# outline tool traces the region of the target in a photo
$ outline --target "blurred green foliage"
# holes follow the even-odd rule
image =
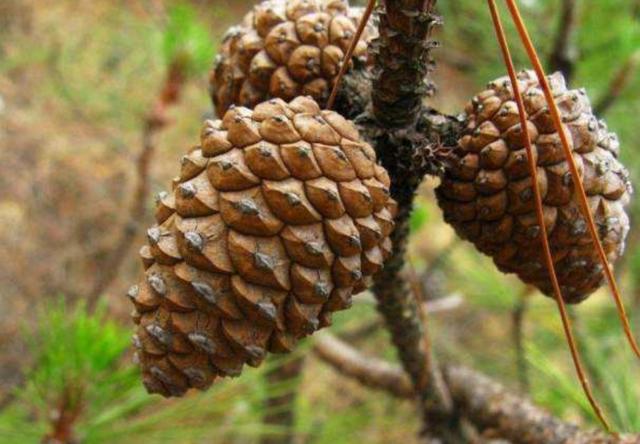
[[[573,317],[576,324],[578,343],[582,351],[585,365],[590,374],[597,397],[604,406],[617,430],[635,431],[640,430],[640,406],[638,402],[640,395],[640,387],[636,376],[638,365],[630,351],[628,345],[622,336],[617,320],[617,315],[613,307],[602,311],[599,316],[583,316],[574,311]],[[587,417],[595,423],[596,419],[572,373],[547,357],[548,347],[530,341],[528,345],[528,356],[532,366],[538,376],[531,392],[535,400],[560,415],[566,415],[571,409],[578,409],[583,417]]]
[[[262,424],[262,417],[269,412],[264,406],[265,397],[288,392],[297,387],[297,380],[286,380],[268,388],[265,373],[309,351],[304,343],[295,354],[267,361],[260,369],[245,369],[241,378],[216,384],[204,393],[192,393],[180,400],[161,400],[160,396],[149,396],[142,386],[137,368],[132,363],[129,347],[131,330],[108,318],[104,304],[93,314],[88,314],[83,304],[69,305],[62,299],[42,307],[37,330],[27,332],[32,363],[26,371],[26,384],[16,390],[16,401],[0,412],[0,441],[4,444],[37,444],[51,430],[54,410],[71,392],[73,403],[66,408],[78,407],[79,417],[74,423],[75,437],[85,444],[130,443],[200,443],[204,441],[220,443],[254,442],[258,437],[281,434],[280,427]],[[309,442],[350,443],[364,432],[373,412],[397,408],[398,401],[389,399],[381,404],[373,393],[356,404],[345,406],[337,415],[335,409],[320,406],[307,399],[299,399],[296,404],[298,418],[297,433],[309,436]],[[360,316],[372,317],[374,306],[358,305],[353,311]],[[336,325],[338,331],[348,328],[354,321],[342,318]],[[394,419],[389,417],[390,427]]]
[[[183,64],[185,71],[191,75],[199,75],[204,72],[210,67],[215,51],[212,37],[207,28],[200,22],[196,10],[185,2],[172,7],[169,12],[167,24],[164,31],[163,40],[163,55],[167,65],[176,62]]]
[[[422,205],[420,202],[416,202],[412,211],[410,221],[410,229],[412,233],[418,232],[421,228],[427,224],[430,218],[430,215],[426,206]]]
[[[70,305],[62,299],[43,306],[38,321],[38,329],[28,332],[28,349],[33,361],[25,373],[26,383],[16,391],[16,400],[7,408],[0,412],[0,441],[4,444],[21,444],[38,443],[51,428],[57,414],[56,409],[62,406],[68,411],[78,411],[78,417],[74,422],[75,437],[85,444],[178,442],[183,443],[200,442],[214,431],[220,442],[228,438],[248,437],[277,432],[262,425],[261,419],[265,411],[261,406],[266,392],[262,374],[270,368],[266,365],[258,371],[245,370],[242,380],[233,383],[216,385],[205,393],[194,393],[180,401],[161,401],[160,397],[148,395],[142,385],[137,367],[133,365],[129,346],[131,334],[130,329],[109,318],[103,303],[94,314],[88,314],[83,304]],[[277,390],[285,391],[290,388],[285,381]]]
[[[37,331],[27,331],[29,350],[33,361],[26,373],[26,384],[18,392],[16,405],[0,418],[0,432],[13,428],[15,433],[30,433],[35,442],[42,437],[50,417],[56,413],[52,411],[62,405],[70,411],[82,411],[86,420],[81,422],[80,434],[89,436],[100,431],[102,427],[110,427],[109,418],[113,417],[113,409],[136,409],[150,401],[140,397],[132,404],[132,395],[138,387],[136,372],[130,367],[120,365],[120,361],[130,343],[126,329],[114,321],[107,318],[103,304],[93,316],[88,315],[83,305],[66,306],[63,298],[55,302],[49,302],[41,308]],[[38,422],[27,426],[30,415],[36,415]],[[26,424],[20,425],[22,419]]]

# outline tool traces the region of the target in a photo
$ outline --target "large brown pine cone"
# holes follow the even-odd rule
[[[205,121],[199,145],[183,158],[180,176],[175,180],[173,193],[159,196],[156,215],[157,224],[148,231],[148,245],[140,250],[146,270],[145,278],[127,293],[135,306],[134,321],[139,325],[134,341],[148,391],[176,397],[191,387],[204,389],[218,376],[237,376],[245,363],[257,367],[268,352],[281,353],[291,351],[299,339],[331,323],[331,313],[350,307],[352,295],[366,289],[392,249],[389,235],[393,228],[394,201],[389,197],[389,176],[377,163],[373,148],[361,140],[354,125],[333,111],[322,111],[313,99],[301,96],[288,104],[277,98],[261,104],[253,110],[237,106],[228,111],[222,121]]]
[[[210,86],[211,94],[218,116],[222,117],[231,105],[251,107],[269,98],[281,98],[288,101],[302,94],[312,96],[323,108],[355,32],[361,13],[360,9],[349,7],[347,0],[266,0],[259,4],[246,16],[241,25],[231,28],[226,34],[210,75]],[[365,28],[365,32],[354,52],[354,58],[359,59],[365,57],[368,41],[372,38],[373,30]]]
[[[468,125],[455,150],[451,166],[437,191],[438,200],[446,219],[462,237],[472,242],[482,252],[492,257],[501,271],[515,273],[525,282],[536,286],[547,295],[552,295],[553,291],[542,253],[540,230],[535,211],[535,202],[526,152],[523,144],[518,112],[509,78],[500,78],[490,83],[488,89],[475,96],[466,109]],[[578,303],[603,284],[604,273],[577,199],[572,177],[535,72],[523,71],[518,76],[528,116],[528,125],[538,169],[539,185],[543,199],[545,222],[563,295],[567,302]],[[589,100],[584,90],[567,90],[562,74],[553,74],[549,79],[567,131],[572,143],[573,156],[578,166],[600,237],[612,265],[623,252],[625,239],[629,229],[629,220],[625,211],[631,192],[628,173],[618,160],[619,143],[615,134],[608,132],[606,124],[593,116]]]

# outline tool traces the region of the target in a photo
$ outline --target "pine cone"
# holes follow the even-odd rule
[[[269,98],[276,97],[288,101],[302,94],[312,96],[323,108],[327,100],[347,50],[356,31],[361,12],[360,8],[349,8],[347,0],[267,0],[257,5],[244,19],[241,25],[233,27],[226,34],[210,75],[210,91],[217,113],[221,118],[231,105],[251,107]],[[369,28],[365,32],[354,53],[354,58],[361,59],[365,57],[368,42],[375,31]]]
[[[288,104],[276,98],[250,109],[236,106],[227,112],[222,121],[206,121],[201,134],[201,144],[183,158],[180,176],[174,180],[174,192],[159,195],[156,214],[157,224],[148,231],[148,245],[140,250],[147,276],[127,293],[135,306],[134,321],[139,325],[134,341],[148,391],[177,397],[191,387],[205,389],[218,376],[239,376],[244,363],[257,367],[268,352],[281,353],[292,351],[297,340],[331,323],[331,313],[350,307],[352,295],[370,287],[371,276],[378,271],[391,251],[390,233],[394,225],[395,202],[389,198],[389,176],[376,162],[375,151],[361,139],[354,125],[333,111],[322,111],[310,97],[300,97]]]
[[[515,273],[525,282],[534,285],[547,295],[552,296],[553,290],[543,256],[530,171],[521,133],[518,111],[509,78],[500,78],[489,84],[488,89],[475,96],[466,109],[468,125],[454,152],[451,166],[437,191],[438,200],[446,219],[461,237],[470,241],[482,252],[492,257],[501,271]],[[528,125],[538,169],[538,184],[543,199],[545,222],[563,296],[568,303],[578,303],[603,284],[604,273],[576,196],[570,170],[535,73],[531,71],[524,71],[518,75],[528,117]],[[618,160],[619,143],[615,134],[608,132],[606,124],[593,116],[589,100],[584,90],[567,90],[563,76],[559,73],[548,77],[567,132],[571,137],[573,156],[578,166],[604,249],[612,265],[622,255],[630,221],[624,210],[630,199],[631,187],[627,172]]]

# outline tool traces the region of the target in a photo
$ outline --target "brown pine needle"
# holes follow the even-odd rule
[[[564,332],[571,354],[575,369],[584,392],[594,412],[606,430],[611,432],[610,426],[599,404],[593,394],[578,352],[575,340],[555,269],[544,218],[542,198],[538,184],[537,166],[534,159],[532,145],[528,130],[526,113],[515,69],[502,23],[494,0],[488,0],[493,22],[504,60],[510,78],[518,108],[521,128],[529,165],[536,206],[537,219],[541,229],[540,235],[547,268],[554,289],[555,297],[562,321]]]
[[[633,335],[629,321],[616,280],[597,232],[596,226],[589,205],[585,190],[581,180],[577,166],[573,158],[567,134],[562,124],[561,116],[552,94],[547,78],[536,50],[533,44],[518,8],[514,0],[506,0],[509,9],[515,25],[539,80],[544,92],[551,115],[561,140],[565,156],[570,167],[583,215],[587,220],[587,224],[606,276],[625,334],[631,347],[638,358],[640,358],[640,349]]]
[[[334,85],[327,103],[326,109],[329,110],[333,108],[338,91],[342,80],[347,70],[356,47],[362,35],[376,4],[376,0],[368,0],[366,8],[359,22],[357,30],[350,43],[350,45],[341,64],[340,70],[335,80]]]

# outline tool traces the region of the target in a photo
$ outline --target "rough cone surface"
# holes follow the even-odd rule
[[[466,109],[468,126],[454,153],[452,164],[437,191],[438,200],[446,219],[462,237],[472,242],[482,252],[492,257],[501,271],[515,273],[525,282],[536,286],[547,295],[553,294],[540,243],[540,230],[535,211],[535,202],[526,152],[523,144],[518,112],[509,78],[505,77],[491,82],[486,90],[475,96]],[[544,205],[545,224],[548,231],[554,259],[564,298],[571,303],[579,302],[603,284],[604,274],[575,194],[574,183],[540,86],[533,71],[519,73],[519,80],[528,116],[528,125],[538,169],[538,179]],[[629,228],[629,219],[625,211],[631,192],[628,173],[618,160],[619,143],[615,134],[608,132],[606,124],[593,116],[589,100],[584,90],[567,90],[562,74],[553,74],[550,78],[555,100],[561,111],[563,122],[572,143],[573,156],[578,166],[601,241],[612,265],[622,253]]]
[[[349,45],[355,33],[361,13],[360,8],[350,8],[346,0],[267,0],[259,4],[244,18],[243,23],[230,29],[224,39],[210,76],[211,96],[218,114],[221,118],[231,105],[239,105],[251,108],[269,98],[281,98],[288,101],[302,94],[311,96],[324,107]],[[375,32],[371,29],[366,29],[354,53],[354,59],[365,58],[368,42]]]
[[[144,279],[127,293],[135,307],[133,317],[138,326],[134,341],[147,390],[167,396],[180,396],[190,387],[205,389],[218,376],[239,376],[244,363],[257,367],[268,352],[291,352],[297,340],[331,323],[331,313],[350,307],[352,295],[366,289],[392,249],[389,235],[394,225],[395,202],[389,198],[389,176],[377,163],[373,148],[361,141],[354,125],[333,111],[323,111],[311,97],[300,97],[288,103],[276,98],[250,109],[236,106],[227,112],[222,120],[204,122],[200,145],[183,157],[180,176],[175,179],[173,192],[159,195],[156,214],[157,224],[148,230],[148,245],[140,250],[146,270]]]

